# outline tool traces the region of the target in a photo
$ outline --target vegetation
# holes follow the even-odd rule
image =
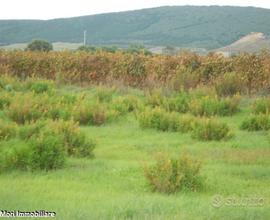
[[[186,48],[202,48],[213,49],[225,46],[233,42],[243,36],[255,31],[264,33],[269,36],[269,23],[270,17],[268,9],[235,7],[220,7],[216,6],[208,7],[177,6],[173,7],[163,7],[127,12],[105,14],[63,19],[57,19],[46,21],[15,21],[9,20],[0,22],[1,29],[0,34],[0,43],[7,44],[22,42],[29,42],[33,39],[46,39],[52,42],[82,42],[83,31],[86,30],[92,34],[87,35],[87,42],[97,45],[128,45],[137,42],[143,43],[146,45],[165,45],[176,46]],[[249,26],[251,22],[254,26]]]
[[[155,165],[148,167],[146,165],[144,172],[145,176],[153,190],[163,193],[174,193],[180,189],[186,189],[194,191],[198,189],[201,184],[200,171],[201,165],[198,161],[194,161],[190,156],[186,155],[182,155],[177,159],[172,158],[168,158],[161,154],[158,157]]]
[[[27,46],[26,50],[33,51],[37,51],[48,52],[52,50],[53,50],[53,48],[52,44],[44,40],[35,40],[33,41],[27,45]]]
[[[48,53],[27,51],[25,52],[1,52],[0,99],[0,194],[4,199],[1,204],[4,208],[12,210],[34,210],[38,208],[55,211],[59,219],[205,219],[209,218],[220,219],[269,219],[269,206],[265,199],[270,196],[268,184],[269,165],[269,132],[265,131],[269,127],[268,98],[257,98],[257,94],[266,94],[268,83],[268,54],[256,55],[261,62],[260,80],[253,81],[250,94],[244,81],[244,89],[237,95],[224,92],[219,93],[217,83],[231,71],[233,77],[242,77],[243,73],[240,69],[239,57],[228,58],[212,55],[201,57],[188,53],[173,57],[138,54],[97,52],[93,53],[77,52]],[[178,87],[181,83],[174,82],[186,69],[197,79],[184,88]],[[245,205],[240,202],[247,197],[258,201]],[[221,194],[222,205],[212,198]],[[158,152],[163,153],[154,161],[154,155]],[[236,201],[242,204],[232,204],[225,202]],[[228,68],[239,68],[237,75],[233,69]]]

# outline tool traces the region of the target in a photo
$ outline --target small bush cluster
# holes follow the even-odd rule
[[[32,93],[19,93],[15,95],[14,96],[12,100],[12,101],[8,107],[5,111],[7,116],[12,120],[19,124],[23,124],[27,122],[35,121],[41,118],[44,114],[44,106],[46,102],[47,101],[43,100],[39,97],[34,96]]]
[[[3,140],[7,140],[16,136],[17,129],[17,125],[14,123],[5,121],[1,119],[0,120],[0,141]]]
[[[0,110],[2,110],[10,105],[12,96],[11,95],[11,94],[4,92],[0,92]]]
[[[231,137],[232,135],[228,126],[227,125],[227,124],[220,122],[215,119],[211,118],[212,119],[206,118],[202,118],[204,119],[199,119],[194,125],[192,133],[192,137],[199,140],[206,141],[210,141],[214,140],[218,141],[223,139],[227,139]]]
[[[168,157],[163,155],[158,155],[157,159],[155,164],[151,166],[145,166],[144,170],[144,174],[147,181],[153,191],[164,193],[174,193],[180,190],[186,190],[195,191],[199,189],[202,185],[202,179],[200,175],[201,163],[187,155],[180,155],[178,159]]]
[[[87,138],[85,134],[81,131],[77,123],[70,121],[57,120],[59,121],[45,120],[47,121],[39,121],[35,123],[27,124],[19,128],[19,138],[24,141],[22,145],[18,146],[13,146],[10,148],[1,151],[0,162],[2,171],[12,169],[35,170],[48,170],[60,168],[64,166],[67,156],[81,157],[85,157],[89,158],[93,157],[93,151],[95,144],[92,140]],[[9,137],[16,135],[16,130],[12,130],[8,133]]]
[[[214,115],[223,116],[227,116],[235,114],[238,110],[238,107],[240,99],[239,96],[235,96],[231,98],[222,99],[212,98],[206,96],[199,99],[192,99],[189,105],[190,112],[195,115],[200,116],[216,116]]]
[[[242,123],[240,128],[244,130],[253,131],[265,130],[269,130],[270,128],[270,119],[269,115],[261,114],[257,115],[252,115],[245,119]]]
[[[190,97],[187,93],[182,92],[174,96],[167,99],[166,98],[165,107],[168,111],[173,111],[183,113],[185,113],[189,111],[189,107]]]
[[[219,76],[215,79],[214,84],[216,91],[219,96],[233,96],[237,94],[241,94],[243,91],[243,81],[238,79],[241,79],[241,77],[238,73],[234,72],[228,72]]]
[[[102,104],[98,102],[94,103],[84,103],[78,104],[73,108],[73,112],[72,114],[75,121],[79,122],[80,125],[99,125],[97,126],[104,124],[107,120],[107,112],[106,107]]]
[[[263,99],[259,99],[254,102],[252,106],[252,110],[254,114],[266,114],[270,113],[270,98],[261,98]]]
[[[116,111],[119,112],[120,115],[123,115],[127,113],[132,112],[137,109],[138,109],[141,104],[139,100],[136,96],[131,95],[127,95],[125,96],[120,96],[113,100],[111,104],[111,108]]]
[[[153,108],[155,109],[146,108],[146,109],[138,114],[138,118],[139,122],[141,128],[152,128],[163,131],[175,131],[186,132],[190,130],[192,126],[193,121],[193,117],[187,116],[180,116],[179,114],[175,113],[170,113],[160,108]]]

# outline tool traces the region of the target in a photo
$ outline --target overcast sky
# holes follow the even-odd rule
[[[223,5],[246,6],[253,6],[257,7],[270,8],[270,1],[266,0],[129,0],[82,0],[1,0],[0,15],[0,19],[46,19],[77,16],[95,14],[110,12],[114,12],[146,8],[169,5]]]

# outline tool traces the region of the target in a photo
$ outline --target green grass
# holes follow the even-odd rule
[[[79,159],[69,158],[65,167],[56,171],[44,172],[29,172],[15,171],[0,174],[0,210],[16,210],[27,211],[40,210],[55,211],[58,219],[68,220],[85,219],[181,219],[190,220],[197,219],[264,220],[270,219],[270,190],[269,186],[270,180],[270,150],[267,132],[249,132],[240,130],[239,126],[250,111],[247,107],[248,102],[244,101],[240,112],[231,117],[219,117],[221,121],[228,123],[234,133],[234,137],[227,141],[220,141],[202,142],[192,139],[190,133],[183,134],[175,132],[163,132],[150,129],[141,130],[133,114],[129,114],[114,122],[98,127],[92,126],[82,127],[88,136],[95,139],[97,143],[94,159]],[[180,192],[170,195],[152,192],[143,175],[143,164],[153,162],[157,152],[164,152],[171,155],[183,152],[188,152],[203,162],[202,173],[204,180],[204,187],[198,192]],[[235,198],[238,202],[246,198],[254,199],[259,197],[264,199],[262,206],[234,205],[225,204],[229,198]],[[7,142],[0,142],[0,148],[23,144],[18,140],[14,139]],[[213,206],[213,198],[217,195],[222,196],[223,203],[220,208]],[[0,112],[0,117],[4,118],[4,114]],[[60,91],[66,93],[65,89]]]

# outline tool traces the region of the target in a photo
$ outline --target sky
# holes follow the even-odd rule
[[[1,0],[0,15],[0,19],[48,19],[68,17],[73,17],[77,16],[88,15],[111,12],[115,12],[162,6],[173,5],[222,5],[245,6],[252,6],[266,8],[270,8],[270,1],[266,0],[130,0],[132,1],[124,0],[111,0],[113,1],[105,0]]]

